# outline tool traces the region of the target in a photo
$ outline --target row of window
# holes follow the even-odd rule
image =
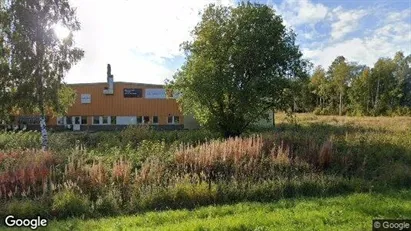
[[[88,117],[86,116],[73,116],[71,117],[61,117],[57,119],[57,124],[60,125],[70,124],[87,125],[88,121],[87,122]],[[92,119],[92,124],[95,125],[107,125],[124,124],[122,123],[117,123],[117,117],[115,116],[93,116]],[[159,120],[158,116],[137,116],[136,119],[136,124],[158,124]],[[180,120],[179,116],[168,116],[167,121],[168,124],[179,124]]]

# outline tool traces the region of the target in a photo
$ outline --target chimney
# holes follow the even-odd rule
[[[107,78],[108,88],[105,88],[103,91],[104,94],[107,95],[113,95],[114,89],[114,84],[113,75],[111,73],[111,66],[109,63],[107,66]]]

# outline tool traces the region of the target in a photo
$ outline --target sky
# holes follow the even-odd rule
[[[225,5],[235,5],[237,0],[159,0],[155,1],[139,0],[70,0],[72,5],[77,8],[77,17],[81,24],[81,30],[75,34],[76,45],[85,51],[85,57],[66,74],[65,82],[72,83],[106,82],[106,64],[111,64],[114,81],[121,81],[159,84],[163,84],[166,79],[170,79],[177,70],[184,62],[184,55],[178,46],[184,41],[190,40],[190,32],[200,20],[199,12],[209,3],[213,3]],[[411,54],[411,0],[324,0],[320,1],[308,0],[259,0],[254,2],[266,4],[273,8],[277,14],[281,15],[286,26],[294,30],[297,35],[296,43],[300,47],[304,58],[309,59],[313,64],[328,67],[337,56],[342,55],[350,61],[370,66],[374,64],[379,57],[393,57],[397,51],[403,51],[406,55]]]

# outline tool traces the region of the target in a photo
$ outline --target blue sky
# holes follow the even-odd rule
[[[66,82],[70,83],[87,82],[101,82],[106,81],[106,64],[111,63],[115,81],[122,81],[164,84],[165,79],[170,78],[184,62],[184,57],[179,48],[180,43],[190,39],[190,31],[200,19],[198,13],[206,4],[213,3],[225,5],[232,5],[236,4],[235,0],[159,0],[155,1],[137,0],[70,0],[73,6],[77,7],[77,15],[83,29],[76,34],[77,45],[85,50],[85,57],[66,75]],[[372,0],[344,1],[328,0],[324,1],[304,0],[260,0],[255,2],[269,5],[281,15],[287,27],[292,28],[297,34],[297,42],[305,57],[316,65],[328,66],[337,55],[344,55],[348,60],[371,66],[376,62],[379,57],[393,57],[396,51],[402,50],[405,54],[411,54],[411,0]]]

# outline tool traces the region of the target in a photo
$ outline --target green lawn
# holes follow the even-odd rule
[[[53,222],[45,229],[38,230],[153,230],[285,230],[371,230],[371,222],[373,218],[411,218],[411,190],[384,194],[357,194],[328,198],[288,199],[270,203],[243,203],[232,205],[203,207],[192,211],[184,210],[157,212],[151,212],[139,215],[93,220],[85,220],[75,219],[63,221]]]

